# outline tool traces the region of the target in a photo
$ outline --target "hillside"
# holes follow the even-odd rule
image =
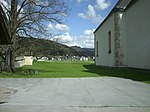
[[[79,56],[94,56],[94,49],[92,48],[83,48],[76,46],[72,46],[71,48],[77,52],[78,52]]]
[[[72,56],[76,55],[74,56],[93,56],[94,52],[92,50],[92,53],[89,49],[77,47],[73,46],[75,47],[69,47],[65,45],[58,43],[54,41],[44,39],[32,38],[31,38],[24,37],[20,38],[20,40],[17,45],[17,49],[18,49],[16,53],[18,55],[16,56],[25,55],[42,56],[65,56],[67,55]]]

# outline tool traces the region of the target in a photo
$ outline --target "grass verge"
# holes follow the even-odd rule
[[[64,78],[69,77],[69,78],[88,77],[95,77],[106,76],[123,78],[130,79],[135,81],[139,81],[143,82],[148,83],[150,84],[150,71],[146,71],[134,69],[120,68],[107,68],[96,66],[95,66],[93,62],[84,62],[66,61],[57,61],[53,62],[34,62],[33,66],[24,66],[16,69],[16,73],[12,73],[4,72],[0,73],[0,77],[5,78]]]

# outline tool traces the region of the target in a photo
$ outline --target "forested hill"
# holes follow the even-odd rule
[[[54,41],[44,39],[32,38],[22,37],[21,39],[20,37],[20,41],[17,44],[17,48],[16,52],[17,56],[25,55],[42,56],[65,56],[67,55],[72,56],[76,55],[74,56],[82,56],[80,55],[87,56],[93,56],[94,54],[93,50],[92,53],[90,50],[86,50],[78,47],[69,47],[65,45],[58,43]]]
[[[76,51],[79,55],[80,56],[92,56],[93,58],[94,54],[94,49],[92,48],[83,48],[76,46],[72,46],[71,48]]]

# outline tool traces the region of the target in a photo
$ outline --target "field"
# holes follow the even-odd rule
[[[33,62],[35,63],[31,66],[27,66],[21,67],[16,69],[16,73],[12,73],[4,72],[0,73],[0,77],[3,78],[70,78],[89,77],[98,77],[107,76],[116,77],[125,78],[137,81],[141,81],[143,82],[150,83],[150,71],[139,70],[135,69],[119,68],[109,68],[97,66],[95,66],[94,62],[89,61],[89,62],[71,61],[56,61],[52,62]]]

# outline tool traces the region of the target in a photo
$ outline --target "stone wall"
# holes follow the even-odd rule
[[[114,34],[115,42],[114,40],[115,44],[115,66],[120,67],[118,66],[123,66],[123,62],[122,58],[123,58],[121,47],[121,40],[120,25],[119,26],[120,19],[120,15],[119,17],[120,12],[119,11],[115,11],[117,12],[114,12]]]

